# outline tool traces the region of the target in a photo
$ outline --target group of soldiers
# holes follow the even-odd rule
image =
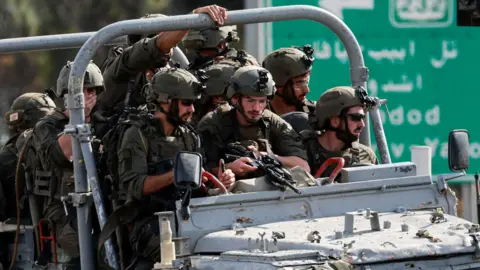
[[[287,168],[299,167],[313,175],[326,160],[332,157],[344,157],[346,166],[362,163],[377,164],[377,159],[371,148],[358,143],[367,110],[365,98],[359,90],[344,86],[335,87],[324,92],[316,103],[306,99],[314,59],[312,46],[283,48],[273,51],[261,63],[244,51],[231,48],[231,44],[239,40],[234,27],[221,26],[227,17],[225,8],[213,5],[194,9],[193,14],[206,13],[217,23],[219,27],[200,30],[162,32],[157,34],[128,36],[128,46],[114,48],[100,68],[92,62],[88,65],[84,78],[84,107],[85,121],[91,124],[93,132],[92,143],[97,160],[100,178],[107,198],[117,202],[110,210],[111,216],[128,213],[128,217],[118,218],[126,229],[131,255],[127,263],[136,269],[151,269],[154,263],[160,261],[158,225],[154,212],[174,210],[177,191],[173,183],[173,159],[179,151],[198,151],[204,156],[204,170],[213,173],[227,189],[238,180],[255,177],[258,168],[252,165],[252,157],[246,156],[225,162],[225,153],[232,144],[262,155],[269,155]],[[30,195],[33,191],[39,206],[39,218],[50,220],[53,224],[58,247],[69,255],[72,267],[78,266],[79,254],[76,210],[63,198],[74,190],[71,136],[63,133],[69,122],[69,113],[63,102],[68,92],[67,83],[72,63],[68,62],[60,71],[54,96],[38,93],[26,93],[16,99],[5,117],[13,135],[0,152],[1,173],[0,190],[0,218],[16,217],[16,208],[22,207],[22,217],[29,218],[28,207],[16,194]],[[171,59],[173,49],[180,41],[193,59],[187,70],[176,66]],[[298,126],[297,118],[289,124],[282,116],[293,113],[294,117],[308,118],[308,126]],[[205,191],[196,191],[195,196],[206,196]],[[326,170],[322,176],[328,176],[332,170]],[[30,180],[34,188],[25,187]],[[143,17],[165,16],[156,14]]]

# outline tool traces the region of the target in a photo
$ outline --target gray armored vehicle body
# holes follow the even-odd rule
[[[324,184],[326,179],[316,179],[300,169],[294,172],[301,195],[290,190],[282,191],[266,188],[261,179],[239,181],[229,194],[177,201],[177,211],[158,213],[161,232],[161,261],[155,265],[155,269],[423,269],[480,269],[479,226],[457,216],[457,198],[447,184],[447,180],[464,175],[468,165],[468,133],[462,130],[453,131],[449,138],[449,167],[455,173],[441,176],[434,180],[430,174],[417,174],[417,165],[411,162],[391,163],[378,107],[383,102],[375,97],[375,105],[369,113],[383,165],[343,168],[340,183]],[[99,194],[97,177],[90,144],[90,127],[84,123],[83,75],[90,60],[97,49],[111,40],[125,34],[158,32],[162,30],[197,29],[212,26],[212,21],[205,15],[187,15],[119,22],[105,27],[88,39],[75,58],[70,77],[67,104],[70,110],[71,122],[64,132],[73,136],[73,144],[76,185],[75,193],[69,194],[77,209],[82,269],[93,269],[93,242],[89,236],[91,225],[87,222],[89,197],[92,197],[102,222],[102,199]],[[368,76],[359,45],[353,34],[343,22],[325,10],[309,6],[286,6],[229,12],[225,25],[266,22],[276,20],[309,19],[322,23],[336,33],[344,45],[349,56],[352,87],[365,89]],[[175,183],[179,189],[197,188],[200,184],[200,156],[195,153],[178,153],[175,165]],[[107,250],[108,263],[114,268],[119,269],[117,259]],[[341,259],[351,265],[346,268],[336,268],[334,262]],[[362,144],[371,145],[367,128],[361,139]],[[0,51],[7,52],[12,42],[0,42]],[[26,50],[45,47],[34,42]]]

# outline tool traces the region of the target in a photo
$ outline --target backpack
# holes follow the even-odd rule
[[[121,205],[126,199],[126,194],[120,190],[120,184],[118,172],[118,160],[117,151],[121,145],[125,131],[132,125],[142,129],[146,126],[149,120],[152,116],[146,109],[129,109],[128,112],[121,116],[117,123],[102,137],[101,141],[103,149],[101,157],[99,161],[99,169],[102,175],[103,176],[110,181],[110,200],[117,200]]]

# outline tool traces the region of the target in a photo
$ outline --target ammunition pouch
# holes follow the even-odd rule
[[[61,197],[69,194],[75,191],[75,182],[73,176],[73,172],[62,173],[64,175],[60,178],[60,182],[58,177],[59,173],[58,171],[46,171],[35,169],[34,184],[34,194],[39,196],[48,197],[51,199],[55,199],[60,200]]]

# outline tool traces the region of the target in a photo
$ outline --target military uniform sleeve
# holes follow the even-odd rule
[[[61,133],[55,125],[51,122],[42,121],[37,124],[33,130],[32,137],[34,147],[41,160],[46,163],[45,166],[50,167],[67,167],[72,165],[71,161],[66,158],[62,150],[58,141],[59,135]]]
[[[111,102],[117,99],[116,97],[122,97],[126,92],[128,87],[127,86],[129,80],[140,72],[143,72],[150,68],[166,66],[168,59],[168,55],[160,51],[156,46],[156,37],[151,38],[145,38],[136,43],[132,46],[127,48],[111,62],[105,69],[103,73],[106,91],[99,96],[100,102]],[[117,93],[122,90],[124,93]]]
[[[135,127],[130,127],[125,133],[120,147],[117,152],[118,158],[118,167],[119,179],[123,189],[127,191],[128,197],[132,197],[138,200],[144,199],[143,192],[143,188],[144,182],[148,175],[148,165],[147,158],[148,146],[145,138],[139,129]]]
[[[304,160],[307,160],[307,156],[306,151],[304,148],[302,140],[300,136],[287,122],[282,119],[278,117],[274,117],[272,123],[271,122],[274,133],[269,135],[274,137],[269,141],[273,141],[272,150],[275,154],[282,156],[296,156]]]
[[[209,170],[218,167],[218,163],[222,155],[219,143],[221,143],[220,138],[216,135],[218,134],[216,128],[214,124],[214,112],[210,112],[202,118],[198,124],[197,129],[200,135],[202,141],[205,154],[207,161],[206,165]]]

